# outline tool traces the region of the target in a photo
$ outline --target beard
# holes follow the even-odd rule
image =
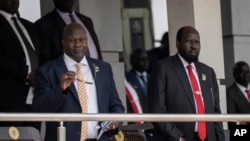
[[[198,54],[196,55],[189,54],[181,52],[179,52],[182,57],[189,63],[196,62],[198,61]]]

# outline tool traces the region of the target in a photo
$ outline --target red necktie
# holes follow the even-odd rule
[[[247,88],[245,91],[247,93],[248,99],[249,101],[250,99],[250,92]]]
[[[197,106],[198,114],[204,114],[205,112],[204,106],[202,100],[201,93],[199,89],[198,83],[193,72],[192,67],[193,66],[189,65],[187,67],[189,76],[191,83],[195,99],[197,105],[195,106]],[[203,121],[199,121],[198,124],[198,134],[201,140],[204,141],[206,137],[206,123]]]

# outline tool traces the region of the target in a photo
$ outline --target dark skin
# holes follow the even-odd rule
[[[19,4],[19,0],[0,0],[0,9],[6,12],[7,13],[12,14],[10,15],[18,14]],[[30,72],[29,74],[28,72],[27,79],[27,80],[31,86],[35,87],[35,74],[34,72]]]
[[[70,57],[77,62],[80,62],[84,57],[88,48],[87,43],[87,37],[86,32],[84,29],[80,24],[76,23],[72,23],[68,25],[67,25],[64,30],[63,32],[62,43],[65,54],[66,54]],[[66,90],[70,85],[76,81],[77,77],[76,78],[76,73],[72,71],[68,71],[61,76],[60,81],[60,86],[62,91]],[[114,129],[118,128],[119,124],[120,123],[116,122],[113,121],[109,126],[106,131],[114,130]]]
[[[71,12],[73,12],[73,8],[75,3],[75,0],[54,0],[54,4],[56,8],[63,12],[73,13]]]
[[[238,62],[235,66],[234,73],[234,77],[236,82],[242,85],[247,88],[250,81],[250,69],[248,64],[244,62]]]
[[[198,61],[198,57],[200,52],[200,37],[198,31],[192,27],[186,26],[188,27],[185,27],[182,34],[182,38],[181,39],[176,41],[176,43],[177,49],[180,55],[189,63],[195,62]]]
[[[13,15],[17,13],[18,13],[19,5],[19,0],[0,0],[0,9],[12,15]]]
[[[131,58],[131,63],[133,67],[134,70],[135,68],[135,70],[140,72],[141,73],[148,70],[149,66],[149,60],[148,56],[146,52],[142,50],[136,50],[133,54]]]

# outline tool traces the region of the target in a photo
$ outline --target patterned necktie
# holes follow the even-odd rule
[[[143,74],[139,74],[140,79],[142,80],[142,84],[143,90],[145,95],[147,95],[147,83]]]
[[[17,30],[27,50],[28,54],[30,58],[31,68],[32,71],[36,69],[38,66],[38,58],[34,50],[26,37],[18,23],[16,17],[12,17],[11,19],[12,19]]]
[[[187,67],[189,76],[191,83],[195,99],[197,106],[198,114],[204,114],[205,112],[204,106],[202,101],[201,94],[200,90],[199,89],[198,83],[193,72],[192,67],[193,66],[189,65]],[[204,141],[206,137],[206,123],[203,121],[198,121],[198,134],[201,140],[202,141]]]
[[[69,16],[71,20],[72,23],[76,23],[76,21],[73,15],[71,14],[69,14]]]
[[[247,88],[245,91],[247,93],[248,99],[249,101],[250,99],[250,92]]]
[[[80,103],[82,109],[82,113],[87,113],[88,108],[86,87],[84,78],[82,68],[82,66],[79,62],[77,65],[76,63],[77,69],[77,81],[78,91],[78,95]],[[88,129],[88,125],[87,121],[82,121],[81,132],[81,134],[80,141],[85,141],[87,138]]]

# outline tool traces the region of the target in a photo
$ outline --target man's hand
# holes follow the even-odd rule
[[[114,130],[118,128],[119,127],[119,123],[118,122],[114,122],[114,120],[108,127],[106,131]]]
[[[182,136],[179,141],[185,141],[185,140]]]
[[[76,76],[75,72],[71,71],[69,71],[65,73],[61,76],[60,82],[60,86],[62,91],[66,90],[71,84],[73,82],[76,80]]]
[[[35,87],[35,73],[34,72],[30,72],[27,76],[27,81],[30,86]]]

